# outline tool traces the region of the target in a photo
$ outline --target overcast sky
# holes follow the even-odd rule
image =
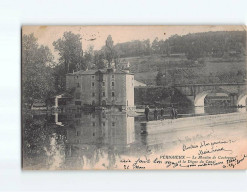
[[[202,32],[213,31],[225,31],[240,30],[244,30],[244,26],[25,26],[21,29],[23,34],[27,34],[34,33],[35,37],[38,38],[38,43],[48,46],[55,55],[56,56],[52,43],[61,37],[65,31],[71,31],[76,34],[80,34],[82,38],[82,45],[84,52],[88,47],[89,45],[93,45],[96,50],[100,49],[105,43],[105,41],[108,35],[111,35],[115,44],[135,40],[139,40],[150,39],[151,43],[157,36],[160,39],[166,39],[172,35],[176,34],[180,35],[184,35],[190,33]],[[92,40],[89,39],[96,39]]]

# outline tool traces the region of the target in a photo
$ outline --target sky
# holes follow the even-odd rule
[[[244,26],[216,26],[210,25],[212,26],[22,26],[22,34],[27,34],[34,33],[34,37],[38,38],[38,43],[49,47],[57,59],[57,53],[54,49],[52,43],[63,36],[64,31],[70,31],[76,34],[80,34],[82,38],[82,45],[83,51],[86,51],[89,46],[93,45],[95,50],[99,50],[104,45],[108,35],[111,35],[114,42],[114,44],[135,40],[141,40],[150,39],[151,42],[157,37],[164,40],[175,34],[182,35],[199,32],[218,31],[223,31],[246,30]]]

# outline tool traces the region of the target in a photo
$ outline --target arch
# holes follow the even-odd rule
[[[237,102],[237,107],[238,105],[246,107],[246,102],[247,94],[242,94],[238,97]]]
[[[223,93],[229,96],[229,93],[225,91],[221,90],[216,90],[218,91],[214,90],[206,90],[208,91],[204,91],[196,95],[195,99],[194,100],[194,106],[197,107],[204,107],[204,101],[206,96],[210,94],[214,93],[218,94],[216,93]]]
[[[194,100],[194,106],[201,107],[205,106],[204,105],[204,100],[207,95],[211,93],[211,91],[204,91],[196,95],[196,96]]]

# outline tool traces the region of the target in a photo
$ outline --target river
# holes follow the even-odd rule
[[[105,110],[107,111],[87,112],[68,111],[65,113],[29,112],[23,113],[23,169],[89,169],[93,168],[106,169],[112,169],[117,168],[116,162],[123,156],[136,156],[136,157],[173,149],[178,144],[207,139],[211,137],[233,137],[237,134],[246,138],[246,125],[242,123],[238,123],[227,125],[222,125],[218,127],[200,127],[199,131],[195,129],[191,129],[181,132],[175,132],[146,135],[141,134],[140,128],[140,124],[144,119],[144,114],[134,116],[127,113]],[[214,114],[234,112],[245,112],[246,108],[239,109],[235,108],[223,108],[208,107],[201,109],[178,109],[179,117],[192,117],[196,115]],[[169,110],[164,117],[169,119]]]

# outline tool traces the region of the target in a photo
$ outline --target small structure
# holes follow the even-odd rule
[[[117,65],[117,68],[121,70],[125,70],[128,69],[128,71],[130,67],[130,63],[128,61],[124,60],[120,61]]]
[[[45,102],[41,101],[36,101],[32,104],[31,109],[32,110],[47,110],[47,106]]]
[[[62,107],[68,104],[66,103],[72,99],[74,98],[70,95],[66,94],[59,94],[61,95],[57,95],[52,97],[48,100],[49,104],[49,105],[53,110],[54,111],[59,111],[61,108]]]

